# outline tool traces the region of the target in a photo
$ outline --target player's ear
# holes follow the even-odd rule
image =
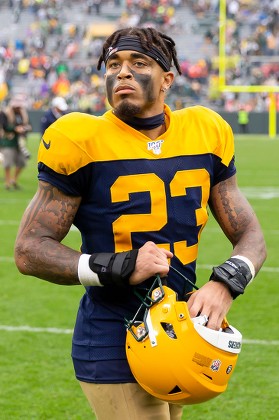
[[[171,86],[173,82],[174,78],[174,73],[172,72],[166,72],[164,76],[164,81],[163,86],[162,86],[164,90],[168,90]]]

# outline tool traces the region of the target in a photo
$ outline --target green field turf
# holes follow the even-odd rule
[[[34,278],[21,276],[13,262],[13,246],[20,218],[36,188],[36,153],[39,140],[35,134],[29,137],[29,146],[32,151],[32,159],[21,176],[21,191],[5,191],[3,184],[3,169],[0,173],[0,263],[1,293],[0,316],[0,419],[44,420],[48,419],[87,420],[92,419],[92,414],[74,376],[70,354],[71,348],[71,331],[73,327],[78,303],[83,291],[82,287],[66,287],[55,285]],[[268,248],[268,258],[261,272],[244,295],[234,302],[228,317],[231,324],[242,332],[244,340],[243,348],[234,374],[225,393],[217,398],[201,405],[185,407],[183,419],[208,420],[230,419],[235,420],[249,420],[253,419],[274,420],[279,419],[279,372],[278,368],[279,344],[278,311],[279,272],[278,255],[279,221],[279,172],[278,167],[279,139],[272,140],[267,137],[250,135],[246,137],[236,137],[236,158],[239,184],[256,211],[263,227]],[[208,279],[212,265],[222,263],[230,253],[230,246],[211,216],[209,222],[203,233],[198,262],[198,282],[199,286]],[[78,249],[80,243],[78,232],[73,229],[64,242]]]

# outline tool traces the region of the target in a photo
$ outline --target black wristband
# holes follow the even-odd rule
[[[230,258],[221,265],[217,267],[213,267],[213,271],[210,277],[210,280],[221,282],[227,285],[233,298],[234,299],[241,294],[243,294],[246,287],[252,278],[252,275],[249,266],[243,261],[237,258]]]
[[[112,285],[120,287],[124,287],[128,285],[129,279],[131,275],[135,268],[136,261],[138,253],[138,250],[132,250],[127,252],[111,253],[100,253],[92,254],[89,259],[89,266],[91,270],[98,274],[98,277],[101,284],[105,286],[108,285]]]

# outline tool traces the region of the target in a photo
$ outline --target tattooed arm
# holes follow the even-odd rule
[[[80,252],[74,250],[60,243],[69,231],[82,198],[68,196],[64,194],[59,190],[48,183],[40,181],[38,189],[34,197],[24,213],[19,229],[15,244],[15,261],[18,268],[21,273],[34,276],[57,284],[70,285],[80,284],[77,274],[77,269]]]
[[[233,176],[225,181],[221,182],[215,186],[212,190],[210,201],[210,208],[215,218],[233,246],[232,255],[241,255],[245,256],[251,260],[255,268],[255,272],[258,272],[266,258],[266,249],[262,231],[257,218],[251,206],[239,189],[237,185],[236,176]]]
[[[210,199],[210,207],[213,214],[223,231],[232,244],[233,248],[232,255],[241,255],[248,258],[254,264],[256,274],[258,272],[266,258],[266,248],[262,232],[256,216],[250,205],[237,186],[236,175],[222,182],[212,188]],[[224,283],[210,281],[200,288],[198,292],[194,293],[189,300],[188,304],[191,316],[195,316],[200,312],[209,316],[208,327],[214,329],[218,329],[223,319],[226,315],[232,303],[232,298],[228,288]]]

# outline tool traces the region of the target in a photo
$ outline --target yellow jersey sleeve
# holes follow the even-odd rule
[[[72,174],[74,172],[78,169],[87,165],[93,159],[90,148],[87,146],[94,133],[94,129],[96,117],[86,114],[75,112],[66,115],[60,118],[51,125],[47,129],[42,137],[38,152],[38,161],[43,163],[58,173],[66,175]]]
[[[203,153],[208,152],[212,153],[220,158],[222,163],[226,166],[228,166],[234,155],[234,138],[232,130],[229,124],[216,112],[208,108],[200,106],[194,106],[184,110],[187,116],[184,121],[187,121],[189,134],[193,140],[192,148],[195,153]]]

